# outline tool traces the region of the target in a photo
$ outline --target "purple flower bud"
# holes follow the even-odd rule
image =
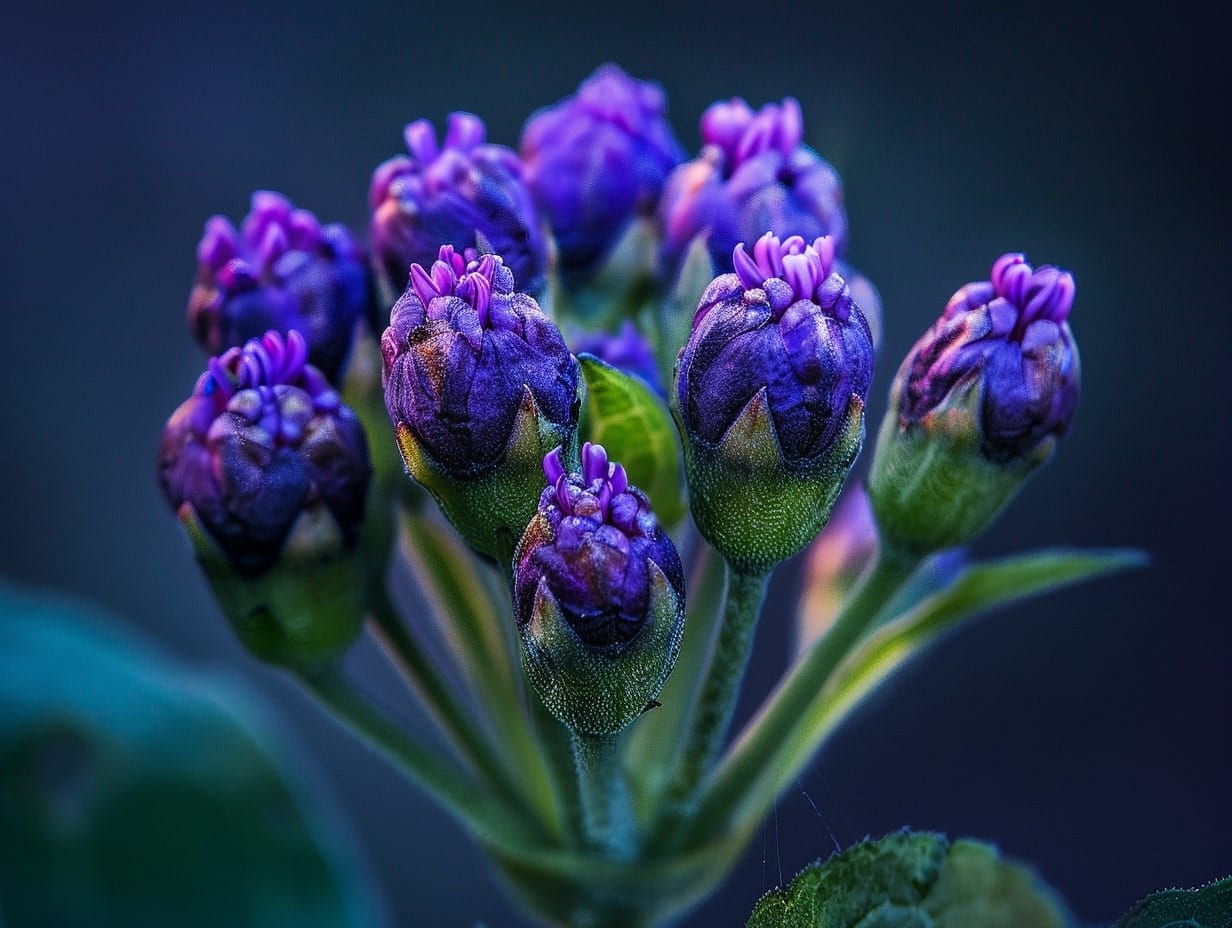
[[[1079,360],[1067,320],[1076,290],[1071,274],[1048,265],[1034,271],[1021,254],[1005,254],[994,263],[989,281],[968,283],[952,297],[941,317],[912,350],[898,375],[903,384],[898,414],[903,429],[919,423],[940,407],[954,391],[978,381],[982,384],[979,418],[981,453],[998,463],[1026,456],[1048,438],[1064,436],[1072,419],[1079,395]]]
[[[348,356],[356,322],[370,300],[364,254],[343,224],[321,225],[310,211],[295,208],[285,197],[266,190],[253,194],[251,210],[238,231],[224,216],[209,218],[197,250],[198,276],[188,304],[188,326],[205,349],[215,355],[272,330],[285,334],[294,329],[307,340],[310,362],[332,379],[338,376]]]
[[[578,355],[585,353],[592,355],[624,372],[641,378],[661,397],[666,397],[666,392],[661,382],[653,350],[631,320],[625,320],[616,334],[598,331],[579,332],[571,339],[574,353]]]
[[[354,547],[359,535],[370,471],[366,439],[356,416],[346,407],[320,371],[307,363],[308,347],[303,335],[293,330],[285,337],[273,331],[210,360],[191,397],[172,415],[164,430],[159,448],[158,475],[165,497],[178,512],[189,506],[237,572],[256,576],[278,562],[293,526],[306,514],[313,523],[328,515],[324,540],[346,548]]]
[[[691,439],[716,447],[743,411],[763,390],[783,458],[789,463],[805,464],[826,454],[841,434],[852,395],[864,401],[872,379],[873,352],[870,328],[842,278],[834,272],[834,241],[823,236],[810,245],[798,235],[781,241],[772,233],[764,234],[749,254],[742,243],[733,250],[734,273],[717,277],[704,294],[694,317],[693,332],[679,360],[676,392],[683,424]]]
[[[514,290],[514,275],[499,256],[460,252],[446,244],[429,270],[418,264],[411,266],[410,284],[391,312],[390,324],[382,338],[386,405],[395,426],[407,426],[443,471],[456,478],[471,477],[491,470],[505,457],[524,396],[529,391],[539,414],[557,434],[555,443],[564,443],[577,425],[579,372],[560,332],[531,296]]]
[[[803,120],[798,102],[788,97],[780,105],[768,104],[755,113],[742,98],[713,104],[701,117],[702,150],[697,159],[677,167],[667,180],[658,211],[664,232],[664,254],[673,267],[693,237],[706,230],[708,247],[716,267],[724,270],[737,243],[751,241],[768,229],[809,239],[829,235],[839,256],[846,247],[847,227],[841,182],[835,170],[803,142]]]
[[[684,590],[682,565],[673,543],[660,526],[644,493],[629,483],[623,466],[609,463],[604,447],[586,443],[582,449],[582,473],[566,474],[559,448],[546,457],[543,464],[549,486],[542,492],[537,516],[528,528],[515,558],[515,610],[520,627],[530,622],[540,581],[545,583],[572,629],[590,647],[624,646],[641,632],[648,618],[651,595],[650,566],[655,564],[663,573],[682,602]]]
[[[376,168],[369,192],[372,246],[392,289],[398,293],[406,284],[410,264],[430,265],[443,244],[454,243],[500,254],[527,292],[539,293],[547,258],[532,197],[522,178],[521,165],[515,153],[506,147],[485,143],[486,130],[480,117],[457,111],[449,116],[446,136],[440,144],[429,121],[421,119],[406,126],[404,134],[409,156],[395,156]]]
[[[535,113],[524,126],[521,151],[527,182],[553,228],[563,267],[571,270],[592,264],[609,250],[633,215],[653,213],[667,174],[683,160],[684,154],[666,119],[666,98],[658,85],[633,79],[613,63],[602,66],[580,85],[576,95]]]

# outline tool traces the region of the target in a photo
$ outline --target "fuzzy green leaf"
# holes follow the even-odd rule
[[[994,847],[966,839],[951,843],[944,836],[930,833],[900,832],[875,841],[867,840],[803,870],[788,888],[772,890],[759,902],[747,924],[748,928],[962,928],[976,925],[989,928],[1063,928],[1069,919],[1055,894],[1024,867],[1001,859]]]
[[[655,512],[664,525],[671,526],[679,522],[685,511],[681,486],[680,451],[675,427],[664,403],[647,384],[638,378],[627,374],[589,354],[581,354],[579,361],[586,384],[586,402],[581,419],[580,434],[583,441],[601,444],[607,449],[610,459],[624,465],[631,482],[650,497]]]
[[[1116,928],[1230,928],[1232,924],[1232,875],[1221,880],[1193,889],[1175,889],[1156,892],[1141,901],[1117,923]]]

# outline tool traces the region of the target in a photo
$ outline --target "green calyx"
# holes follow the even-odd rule
[[[545,485],[542,462],[545,454],[562,445],[566,462],[576,458],[576,429],[566,431],[543,416],[530,389],[525,387],[504,457],[494,468],[476,477],[460,478],[449,474],[432,456],[405,423],[396,425],[396,440],[408,473],[436,499],[442,511],[462,537],[474,548],[502,563],[507,562],[536,510],[538,499]]]
[[[905,555],[922,556],[970,542],[994,521],[1032,472],[1051,456],[1056,440],[1049,437],[1027,457],[1004,463],[992,462],[981,453],[978,420],[982,388],[975,382],[952,392],[945,402],[917,423],[903,427],[899,420],[898,384],[892,393],[890,407],[881,426],[869,479],[869,495],[882,542]]]
[[[595,736],[619,733],[654,703],[676,663],[684,626],[684,604],[661,569],[650,563],[650,603],[644,627],[629,643],[596,648],[585,643],[569,624],[545,580],[540,579],[530,620],[519,629],[523,666],[534,689],[552,715],[577,734]]]
[[[856,393],[851,395],[837,439],[828,452],[806,463],[784,460],[769,407],[765,388],[752,398],[715,447],[689,438],[674,401],[673,408],[683,442],[691,508],[700,532],[737,572],[760,575],[803,549],[825,527],[848,473],[862,446],[864,435],[864,403]]]
[[[346,548],[331,514],[322,504],[303,511],[292,528],[277,564],[253,577],[236,571],[204,527],[192,506],[185,503],[178,514],[193,544],[199,562],[228,621],[247,650],[260,660],[306,673],[314,673],[343,654],[359,635],[365,615],[366,574],[362,546]]]

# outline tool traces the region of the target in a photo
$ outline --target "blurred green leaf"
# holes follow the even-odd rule
[[[772,890],[757,904],[746,928],[1010,928],[1062,928],[1069,919],[1056,895],[1026,868],[1001,859],[994,847],[968,839],[951,843],[943,835],[903,831],[875,841],[867,840],[803,870],[787,889]]]
[[[665,526],[674,526],[684,514],[685,508],[681,485],[680,452],[675,426],[663,402],[646,383],[588,354],[583,354],[578,357],[588,392],[580,428],[582,440],[601,444],[607,449],[610,459],[624,466],[631,482],[649,496],[656,514]]]
[[[1230,928],[1232,924],[1232,875],[1221,880],[1193,889],[1174,889],[1157,892],[1140,901],[1117,923],[1117,928]]]
[[[276,739],[239,690],[174,664],[90,612],[0,585],[0,903],[11,928],[52,925],[64,928],[260,926],[266,928],[321,926],[367,926],[384,923],[374,896],[336,827],[313,808],[303,785],[291,776]]]

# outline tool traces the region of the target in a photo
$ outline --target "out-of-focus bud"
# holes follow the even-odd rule
[[[357,552],[370,473],[367,445],[360,423],[319,371],[307,363],[306,340],[293,329],[285,339],[274,331],[211,360],[190,398],[172,415],[164,430],[159,448],[158,475],[165,496],[189,531],[199,559],[228,618],[251,651],[263,659],[294,667],[310,666],[341,653],[359,631],[363,614],[363,575]]]
[[[382,338],[386,404],[408,472],[434,495],[449,519],[474,548],[506,561],[534,512],[542,481],[539,467],[546,450],[574,444],[580,405],[578,367],[557,327],[545,316],[532,296],[514,290],[514,275],[498,256],[459,253],[447,244],[429,269],[413,264],[409,286],[392,310],[390,324]]]
[[[823,237],[809,244],[797,235],[782,241],[769,232],[758,240],[751,255],[740,244],[732,257],[737,272],[717,277],[705,292],[695,314],[692,335],[678,359],[673,404],[683,441],[692,510],[700,531],[734,568],[746,572],[762,572],[803,548],[823,526],[863,441],[864,403],[872,378],[873,350],[869,327],[843,279],[834,272],[833,241]]]
[[[577,355],[590,354],[623,372],[640,378],[662,398],[666,398],[666,393],[659,375],[653,350],[632,321],[625,320],[615,334],[599,331],[580,332],[571,339],[573,351]]]
[[[532,115],[522,132],[521,151],[526,180],[552,227],[564,272],[584,272],[602,259],[634,216],[653,214],[666,176],[685,156],[666,119],[666,99],[660,86],[632,78],[613,63],[600,67],[578,87],[576,95]]]
[[[566,473],[559,449],[544,458],[543,469],[549,483],[515,553],[514,605],[528,678],[550,712],[575,732],[586,735],[608,735],[622,730],[655,701],[675,664],[684,625],[684,589],[682,565],[670,538],[662,531],[645,494],[629,484],[623,466],[609,463],[603,446],[586,444],[582,451],[582,473]]]
[[[1049,265],[1034,271],[1021,254],[1006,254],[992,266],[991,280],[966,284],[951,299],[942,316],[916,344],[901,365],[891,390],[890,407],[882,426],[870,479],[870,494],[883,542],[904,553],[924,554],[968,542],[994,519],[1032,471],[1049,458],[1072,418],[1079,394],[1079,357],[1067,321],[1075,291],[1072,275]]]
[[[725,271],[736,244],[753,240],[767,230],[811,239],[829,235],[836,255],[842,256],[846,246],[847,224],[841,182],[835,169],[804,143],[802,114],[797,100],[788,97],[780,104],[768,104],[755,113],[743,99],[737,98],[710,106],[701,118],[702,150],[698,158],[677,167],[668,178],[660,203],[659,214],[664,233],[664,254],[669,267],[674,267],[695,235],[708,233],[707,244],[716,267]]]
[[[321,225],[310,211],[295,208],[289,200],[275,192],[259,191],[252,196],[251,209],[238,231],[223,215],[209,218],[197,249],[198,273],[188,304],[188,325],[205,350],[217,355],[272,330],[284,335],[295,329],[308,343],[309,361],[335,383],[349,355],[356,323],[369,304],[370,295],[364,253],[343,224]]]
[[[406,286],[411,264],[431,265],[443,245],[451,243],[501,255],[526,293],[539,294],[543,286],[546,254],[538,216],[517,155],[504,146],[485,143],[486,129],[480,117],[459,111],[450,115],[444,141],[439,144],[433,126],[424,118],[405,126],[404,139],[410,156],[396,156],[377,166],[370,184],[371,242],[388,306]]]
[[[804,574],[804,586],[799,609],[798,651],[802,652],[825,633],[839,613],[845,598],[877,553],[878,539],[867,493],[861,485],[853,484],[844,490],[835,508],[831,519],[809,549]]]

